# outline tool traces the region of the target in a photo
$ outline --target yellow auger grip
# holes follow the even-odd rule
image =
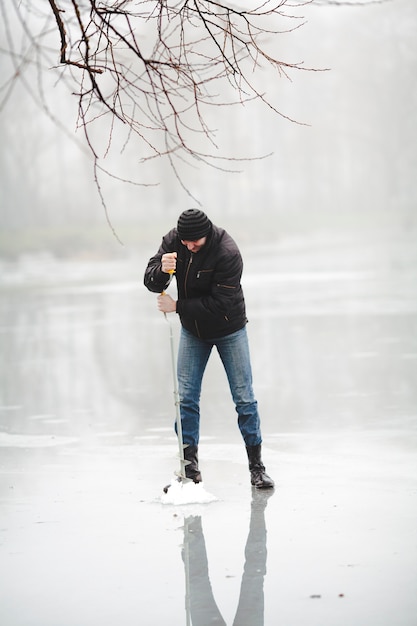
[[[168,273],[172,276],[175,272],[175,270],[173,269],[169,270]],[[162,290],[161,295],[165,295],[165,293],[167,292],[163,291]]]

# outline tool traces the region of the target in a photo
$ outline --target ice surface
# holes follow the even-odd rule
[[[65,270],[62,263],[41,282],[0,287],[1,368],[0,387],[0,554],[1,624],[39,626],[114,625],[115,619],[124,626],[148,626],[223,623],[255,626],[306,625],[416,626],[417,606],[416,462],[417,438],[417,260],[414,234],[391,233],[384,244],[365,238],[338,246],[332,239],[315,244],[310,235],[296,248],[287,246],[284,232],[280,247],[264,246],[248,260],[245,294],[251,321],[249,329],[255,389],[261,410],[264,462],[277,487],[270,493],[252,489],[246,456],[222,364],[216,353],[211,356],[204,379],[201,407],[200,467],[205,483],[179,484],[176,477],[178,443],[173,427],[172,377],[166,323],[155,308],[154,298],[138,285],[130,292],[110,289],[77,291],[80,267]],[[129,276],[134,272],[127,263],[125,270],[105,268],[105,277]],[[278,267],[268,290],[261,280],[267,267]],[[73,276],[55,289],[51,277]],[[85,270],[85,284],[94,287],[96,279]],[[173,479],[167,494],[160,492],[168,476]]]

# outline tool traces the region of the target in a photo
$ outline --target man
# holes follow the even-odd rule
[[[257,404],[252,387],[252,375],[246,327],[247,322],[244,298],[240,282],[243,266],[241,255],[236,243],[225,230],[214,225],[203,211],[196,209],[189,209],[180,214],[177,226],[164,236],[158,252],[150,259],[145,272],[144,283],[149,290],[161,294],[158,298],[158,309],[165,313],[178,313],[181,323],[181,334],[179,343],[177,372],[180,403],[180,410],[185,460],[189,461],[185,468],[186,477],[198,484],[202,479],[198,464],[198,454],[200,411],[199,403],[203,376],[212,348],[216,346],[227,375],[232,396],[238,416],[238,424],[246,446],[252,485],[259,489],[274,488],[274,482],[266,473],[261,457],[261,447],[262,439]],[[178,294],[178,301],[163,292],[169,284],[172,272],[175,272]]]

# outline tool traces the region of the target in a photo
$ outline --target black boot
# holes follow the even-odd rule
[[[246,446],[249,463],[249,468],[251,476],[251,484],[258,489],[267,489],[274,488],[274,482],[265,472],[265,468],[261,459],[261,444],[254,446]]]
[[[202,482],[202,477],[198,467],[198,446],[189,446],[184,447],[184,460],[190,462],[185,465],[185,476],[189,479],[196,483]],[[167,485],[163,488],[163,492],[167,493],[170,486],[171,485]],[[181,482],[181,477],[178,477],[178,482]]]
[[[194,483],[198,483],[202,482],[202,477],[198,467],[198,446],[188,446],[184,448],[184,457],[185,461],[189,461],[189,463],[185,465],[185,474],[187,478],[191,479]]]

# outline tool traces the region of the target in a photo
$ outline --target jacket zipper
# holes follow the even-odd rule
[[[187,282],[189,271],[193,258],[191,253],[187,268],[184,280],[184,289],[185,297],[188,297],[187,292]]]
[[[192,253],[191,253],[186,272],[184,280],[184,289],[185,297],[187,297],[187,281],[189,272],[193,259]],[[195,328],[196,328],[197,336],[200,337],[200,334],[197,322],[197,320],[194,320]]]
[[[185,297],[188,297],[187,290],[187,281],[190,268],[191,265],[193,260],[193,256],[192,253],[191,253],[186,272],[184,280],[184,289]],[[236,287],[227,285],[217,284],[217,287],[221,287],[229,289],[236,289],[234,288]],[[200,333],[198,325],[197,320],[194,320],[194,323],[198,337],[200,337]],[[208,271],[212,271],[210,270],[200,270],[197,274],[197,279],[200,278],[200,274],[203,272]],[[229,319],[226,314],[223,318],[227,321],[229,321]]]

